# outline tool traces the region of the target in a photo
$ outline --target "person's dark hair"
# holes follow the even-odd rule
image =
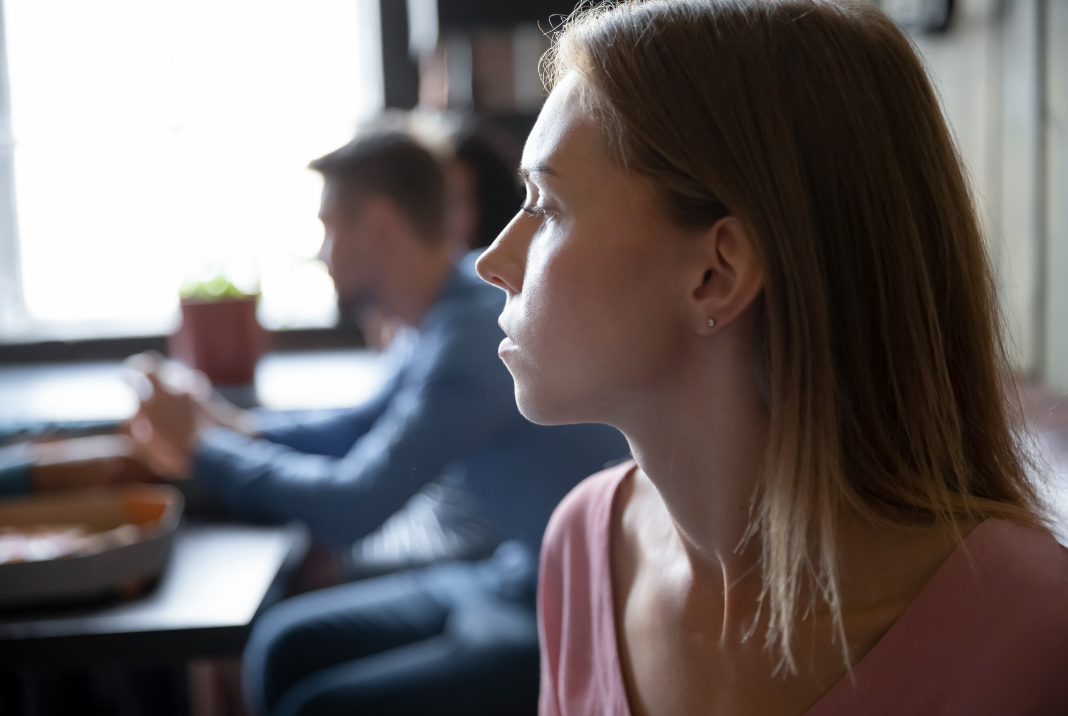
[[[326,179],[338,181],[352,210],[369,195],[382,195],[392,201],[422,237],[429,241],[438,241],[443,238],[445,217],[444,179],[441,166],[428,150],[411,137],[399,132],[385,132],[357,138],[344,146],[311,162],[309,168],[322,174]]]
[[[517,166],[505,158],[483,130],[468,131],[458,139],[455,149],[456,158],[468,166],[475,174],[477,199],[479,204],[478,220],[471,249],[488,247],[515,215],[522,204],[523,192],[516,178]]]

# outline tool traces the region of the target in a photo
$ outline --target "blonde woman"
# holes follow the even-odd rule
[[[573,18],[558,37],[549,63],[554,87],[524,150],[527,204],[477,264],[480,275],[508,292],[500,354],[514,377],[520,411],[538,423],[601,422],[620,428],[630,442],[634,461],[590,477],[558,507],[544,539],[539,595],[543,716],[653,714],[1068,714],[1068,556],[1047,531],[1003,381],[1006,374],[991,273],[961,165],[920,61],[906,37],[878,11],[862,2],[679,0],[612,4]]]

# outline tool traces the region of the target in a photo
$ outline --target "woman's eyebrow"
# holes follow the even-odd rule
[[[536,174],[548,174],[559,178],[559,175],[549,164],[542,162],[529,167],[520,167],[518,173],[521,180],[526,181],[530,179],[531,175]]]

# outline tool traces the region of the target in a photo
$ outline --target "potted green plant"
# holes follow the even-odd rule
[[[264,348],[265,334],[257,319],[256,312],[259,296],[258,292],[248,293],[239,289],[222,273],[204,281],[187,282],[180,290],[181,325],[168,340],[169,355],[205,373],[215,386],[244,386],[253,384],[256,364]]]

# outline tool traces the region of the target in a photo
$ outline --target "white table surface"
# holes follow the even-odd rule
[[[122,363],[118,361],[103,362],[0,365],[0,424],[84,421],[118,421],[130,417],[136,406],[135,396],[122,379]],[[336,349],[332,350],[273,353],[264,356],[257,367],[255,388],[258,401],[264,408],[283,410],[336,408],[356,405],[370,397],[384,377],[384,366],[378,355],[368,350]]]

